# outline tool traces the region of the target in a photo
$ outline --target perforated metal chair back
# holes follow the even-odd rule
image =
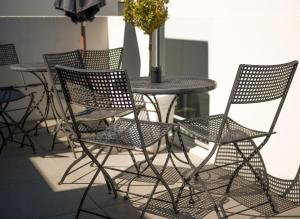
[[[233,87],[231,97],[231,104],[240,104],[253,103],[264,102],[284,97],[286,95],[295,72],[298,62],[293,60],[293,62],[277,65],[250,65],[240,64],[235,81]]]
[[[84,66],[83,61],[82,61],[80,52],[78,50],[74,50],[74,51],[65,52],[61,53],[45,54],[44,57],[44,59],[46,63],[48,68],[48,72],[50,73],[51,79],[52,81],[53,79],[53,84],[59,84],[59,80],[56,71],[55,66],[58,65],[67,66],[75,68],[82,68],[83,70]]]
[[[128,76],[125,70],[118,69],[114,70],[94,70],[78,69],[61,66],[56,66],[56,68],[67,104],[77,137],[81,135],[80,134],[74,114],[74,105],[80,105],[89,108],[94,108],[98,110],[108,110],[121,109],[132,110],[137,129],[138,134],[142,148],[145,144],[143,138],[136,108]]]
[[[18,56],[15,48],[14,44],[0,44],[0,66],[16,64],[20,63],[19,62]]]
[[[81,54],[84,66],[87,69],[99,70],[100,69],[118,69],[120,68],[123,54],[123,48],[118,48],[103,50],[80,50],[80,54]]]
[[[57,66],[57,70],[64,93],[66,100],[72,104],[84,105],[85,106],[100,109],[118,108],[121,109],[133,109],[134,104],[130,90],[129,83],[126,72],[123,70],[83,70],[71,68],[63,66]]]
[[[237,73],[230,96],[227,105],[224,115],[223,119],[217,139],[217,142],[220,138],[226,121],[232,104],[250,104],[266,102],[275,100],[280,99],[268,132],[270,135],[273,131],[290,87],[293,78],[298,65],[298,61],[292,61],[292,62],[276,65],[251,65],[241,64],[238,69]]]

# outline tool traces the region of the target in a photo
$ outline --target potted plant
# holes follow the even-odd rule
[[[168,16],[168,10],[167,5],[170,0],[125,0],[124,13],[124,19],[126,22],[131,24],[142,29],[145,34],[149,35],[149,72],[152,82],[160,82],[161,72],[160,67],[153,66],[152,54],[152,43],[153,35],[154,31],[164,24]]]

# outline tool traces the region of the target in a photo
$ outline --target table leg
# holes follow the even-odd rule
[[[176,159],[177,160],[182,163],[187,164],[193,168],[195,167],[191,161],[188,154],[185,146],[183,142],[182,137],[180,133],[180,127],[177,127],[177,132],[176,132],[175,128],[172,132],[172,135],[176,136],[174,135],[177,133],[179,140],[181,148],[183,152],[186,159],[186,161],[183,160],[178,157],[175,153],[172,146],[170,149],[170,151],[172,154]],[[169,106],[167,113],[165,122],[169,124],[171,112],[173,108],[174,106],[175,108],[176,99],[177,101],[178,97],[176,94],[175,96],[172,100]]]
[[[31,130],[30,128],[30,132],[34,130],[35,130],[34,136],[35,135],[36,137],[38,130],[38,126],[42,123],[44,122],[46,127],[47,133],[50,133],[49,130],[48,126],[47,121],[46,122],[50,109],[51,105],[50,94],[45,76],[44,77],[44,72],[42,72],[42,77],[39,76],[36,72],[30,71],[29,73],[33,74],[40,82],[44,89],[38,101],[35,101],[31,111],[30,114],[36,109],[39,113],[41,116],[41,118],[37,123]],[[42,112],[42,108],[41,110],[40,105],[44,99],[45,97],[46,99],[46,105],[44,110]]]

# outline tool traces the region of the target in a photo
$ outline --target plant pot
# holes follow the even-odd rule
[[[151,66],[150,69],[150,74],[149,72],[150,78],[152,83],[160,83],[161,81],[162,74],[161,69],[161,67],[160,66],[156,66],[156,67]]]

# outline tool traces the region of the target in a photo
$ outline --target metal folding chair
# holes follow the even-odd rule
[[[19,64],[19,59],[14,44],[9,43],[11,44],[0,44],[0,66],[8,67],[8,66],[16,64]],[[22,78],[22,85],[14,85],[13,87],[15,88],[24,90],[25,93],[29,93],[30,91],[33,95],[35,92],[31,90],[31,89],[42,86],[42,84],[40,83],[35,83],[25,84],[25,81],[22,73],[20,73]],[[42,97],[38,100],[34,99],[33,102],[32,107],[28,116],[35,110],[37,110],[41,116],[42,115],[43,115],[42,111],[39,105],[43,99],[43,97]],[[5,72],[4,72],[1,74],[9,74]],[[4,71],[7,69],[3,69]],[[33,129],[31,130],[34,130],[34,126]],[[22,110],[22,108],[19,109]],[[24,109],[27,107],[23,108]]]
[[[82,209],[82,205],[89,190],[101,170],[109,187],[114,192],[115,198],[119,189],[106,170],[108,169],[138,175],[146,176],[148,175],[140,174],[138,168],[136,172],[114,168],[104,165],[110,154],[112,148],[120,148],[128,150],[130,152],[135,150],[142,151],[148,166],[153,172],[154,176],[147,176],[156,179],[153,189],[148,197],[149,197],[141,215],[142,218],[160,182],[169,194],[175,213],[177,210],[174,197],[170,188],[162,176],[167,166],[170,156],[168,155],[161,169],[157,170],[153,164],[153,159],[150,158],[146,149],[150,146],[159,141],[165,137],[169,146],[168,136],[169,130],[170,132],[174,125],[156,122],[142,121],[138,120],[138,111],[135,104],[128,77],[124,70],[86,70],[70,68],[69,67],[57,66],[57,71],[75,132],[75,136],[73,136],[79,143],[85,153],[96,165],[98,169],[89,184],[82,197],[77,213],[77,218],[82,211],[94,214],[95,213]],[[134,115],[134,119],[129,119],[121,118],[110,124],[103,130],[89,133],[81,133],[78,121],[74,113],[74,105],[79,105],[100,110],[131,110]],[[89,144],[110,148],[108,152],[100,163],[95,156],[88,148]]]
[[[192,185],[196,181],[200,183],[203,190],[209,193],[213,189],[208,189],[208,187],[201,178],[201,173],[209,170],[204,169],[205,166],[219,147],[226,145],[232,145],[237,152],[236,160],[225,165],[218,166],[223,168],[229,165],[236,166],[226,186],[226,193],[230,192],[234,180],[246,165],[254,176],[256,180],[261,187],[267,199],[267,202],[257,204],[257,206],[269,203],[269,204],[275,214],[277,212],[276,205],[270,194],[269,184],[265,168],[261,168],[258,172],[253,166],[252,159],[259,154],[260,150],[264,147],[274,132],[274,128],[277,121],[289,89],[299,61],[292,62],[278,65],[249,65],[241,64],[238,69],[237,73],[229,99],[224,114],[214,115],[203,118],[194,118],[179,122],[180,126],[190,133],[194,136],[209,142],[213,142],[214,145],[209,154],[198,166],[191,165],[192,170],[185,174],[184,179],[185,185],[196,189],[196,186]],[[230,109],[235,105],[246,107],[250,104],[256,104],[273,101],[274,106],[277,106],[272,122],[268,131],[260,131],[248,128],[240,124],[229,117]],[[225,213],[221,203],[215,203],[215,208],[217,213],[221,218]],[[243,150],[243,147],[247,142],[254,146],[251,152]],[[257,145],[253,139],[262,138],[261,143]],[[248,115],[252,120],[259,114],[257,112],[254,114]],[[227,159],[224,154],[223,159]],[[230,154],[225,155],[230,157]],[[182,141],[182,148],[184,146]]]
[[[28,96],[19,90],[12,87],[0,87],[0,115],[1,119],[0,123],[1,125],[0,130],[0,134],[2,139],[2,143],[0,147],[0,154],[8,141],[15,142],[21,144],[21,147],[26,146],[30,146],[35,154],[35,148],[33,143],[28,133],[29,132],[24,129],[24,125],[30,113],[30,110],[32,106],[33,100],[33,95],[31,92]],[[20,108],[12,107],[10,106],[12,103],[25,98],[29,98],[28,104],[26,108],[24,109],[25,111],[21,118],[17,120],[14,116],[10,114],[20,110]],[[24,134],[21,142],[13,138],[16,133],[20,134]],[[6,137],[3,130],[7,130],[8,134]],[[25,138],[28,140],[29,144],[25,143]]]
[[[55,106],[57,120],[57,125],[55,129],[52,143],[51,147],[51,151],[53,151],[55,146],[58,132],[61,130],[67,135],[66,129],[62,126],[66,123],[66,115],[67,113],[65,107],[63,107],[62,101],[63,97],[62,92],[56,71],[55,66],[60,65],[83,69],[115,69],[120,68],[122,57],[123,48],[115,48],[117,49],[99,50],[76,50],[68,52],[61,53],[45,54],[44,59],[47,65],[51,83],[52,83],[52,101],[55,107],[54,101],[53,96],[56,96],[56,101],[58,104],[60,113]],[[76,118],[85,121],[94,121],[98,120],[104,122],[106,122],[105,118],[113,117],[117,114],[121,115],[121,111],[115,112],[117,111],[104,112],[107,114],[103,114],[103,112],[90,109],[81,109],[77,114]],[[85,125],[86,129],[89,125]],[[93,122],[93,125],[97,124]],[[69,146],[71,144],[69,141]],[[74,152],[75,158],[76,156]],[[122,113],[126,114],[125,112]]]
[[[34,146],[27,132],[24,128],[25,123],[27,119],[33,111],[35,109],[38,107],[36,103],[34,103],[34,92],[27,91],[26,89],[36,87],[41,85],[39,84],[31,84],[29,85],[17,85],[6,87],[1,87],[1,95],[0,99],[1,105],[1,115],[2,119],[1,124],[3,125],[1,128],[7,129],[9,133],[8,137],[2,138],[4,140],[1,146],[0,151],[2,150],[7,141],[15,141],[13,135],[19,132],[23,133],[23,138],[21,142],[17,142],[22,145],[28,145],[32,147],[33,151],[35,151]],[[15,64],[19,63],[18,56],[14,44],[8,43],[10,44],[0,44],[0,67],[6,67]],[[27,97],[29,98],[29,102],[24,104],[27,106],[11,106],[10,102],[11,103]],[[24,113],[18,121],[13,117],[10,114],[18,111],[24,111]],[[4,68],[3,68],[4,72],[0,72],[4,77],[6,73]],[[27,137],[29,144],[23,142]],[[2,132],[1,136],[4,136],[4,133]],[[14,126],[13,130],[11,126]]]
[[[76,156],[73,145],[69,138],[69,134],[72,129],[67,127],[68,116],[67,115],[68,113],[66,107],[63,106],[64,97],[63,96],[60,83],[56,72],[55,65],[61,65],[73,67],[78,68],[84,68],[82,61],[81,56],[78,50],[77,50],[67,52],[51,54],[46,54],[43,56],[48,69],[48,74],[51,85],[51,99],[54,110],[56,122],[57,123],[53,134],[53,138],[51,148],[50,150],[53,151],[59,131],[62,131],[67,138],[68,145],[73,151],[75,158]]]
[[[82,61],[85,69],[94,70],[115,69],[120,69],[122,61],[123,53],[123,49],[124,48],[121,47],[117,48],[102,50],[79,50],[79,51],[81,55]]]

